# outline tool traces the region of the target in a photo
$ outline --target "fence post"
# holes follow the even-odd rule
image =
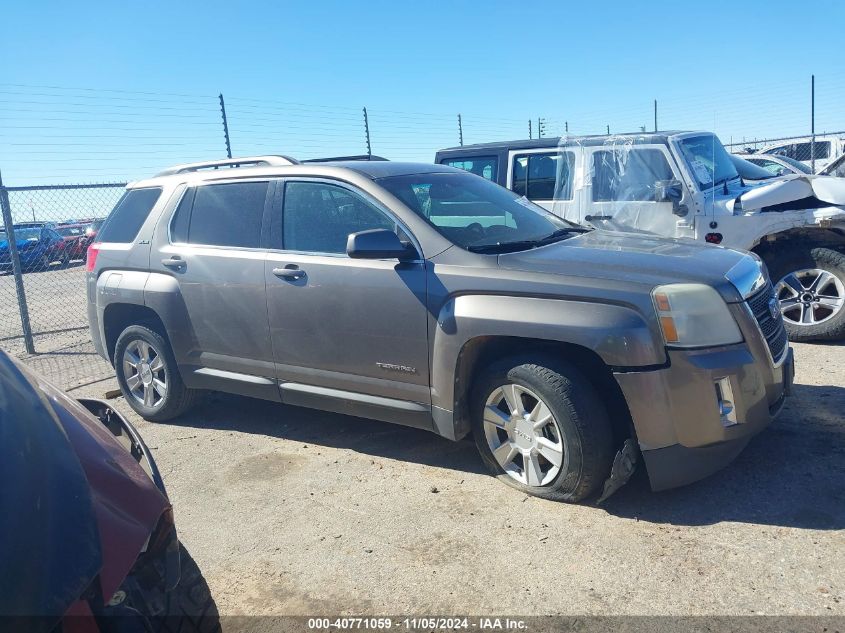
[[[457,116],[458,120],[459,142],[459,146],[463,146],[463,142],[462,121],[461,115],[460,112]]]
[[[371,147],[370,130],[369,132],[368,116],[366,107],[364,107],[363,110],[365,133],[367,152],[367,156],[370,157],[372,156]]]
[[[814,74],[811,77],[811,169],[814,174],[816,170],[815,167],[815,103],[815,79]]]
[[[8,242],[14,278],[24,341],[26,351],[30,354],[34,354],[35,350],[24,286],[20,261],[14,232],[12,215],[7,191],[2,181],[2,174],[0,174],[0,205]]]
[[[224,100],[222,93],[219,93],[219,100],[221,111],[225,140],[227,155],[228,158],[232,158],[232,155],[230,143],[230,139]]]

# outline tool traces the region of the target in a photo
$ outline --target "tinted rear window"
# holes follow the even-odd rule
[[[265,181],[207,185],[197,187],[192,198],[189,191],[178,208],[171,225],[171,237],[174,242],[187,242],[193,244],[256,248],[260,246],[261,224],[269,183]]]
[[[131,189],[124,194],[113,209],[99,234],[99,241],[107,242],[128,243],[134,241],[140,229],[162,192],[161,188]]]

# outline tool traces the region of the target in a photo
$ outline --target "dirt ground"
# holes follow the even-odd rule
[[[573,506],[529,498],[488,476],[471,442],[453,443],[428,433],[378,422],[221,395],[174,423],[154,424],[130,415],[154,453],[175,507],[178,533],[205,573],[222,614],[491,614],[844,615],[845,606],[845,345],[795,345],[797,368],[795,394],[778,420],[756,438],[730,467],[698,484],[658,494],[650,492],[643,472],[602,506]],[[104,382],[75,391],[101,396],[114,383]],[[115,406],[132,413],[120,398]]]

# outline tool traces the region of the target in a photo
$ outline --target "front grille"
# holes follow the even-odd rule
[[[770,281],[766,286],[746,301],[756,320],[761,332],[766,340],[773,359],[779,360],[784,352],[788,343],[787,334],[784,325],[782,314],[778,308],[776,317],[772,317],[769,306],[771,300],[774,296],[774,290]]]

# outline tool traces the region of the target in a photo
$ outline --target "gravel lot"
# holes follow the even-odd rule
[[[674,491],[652,494],[642,473],[601,507],[572,506],[528,498],[487,476],[471,442],[453,443],[424,432],[378,422],[221,395],[173,424],[154,424],[138,419],[121,398],[114,402],[136,424],[156,456],[175,507],[180,536],[204,570],[222,614],[392,614],[469,613],[481,615],[590,614],[752,615],[763,614],[844,615],[845,599],[845,345],[796,345],[797,388],[780,419],[754,440],[733,465],[705,481]],[[105,381],[72,391],[101,396],[116,383]]]

